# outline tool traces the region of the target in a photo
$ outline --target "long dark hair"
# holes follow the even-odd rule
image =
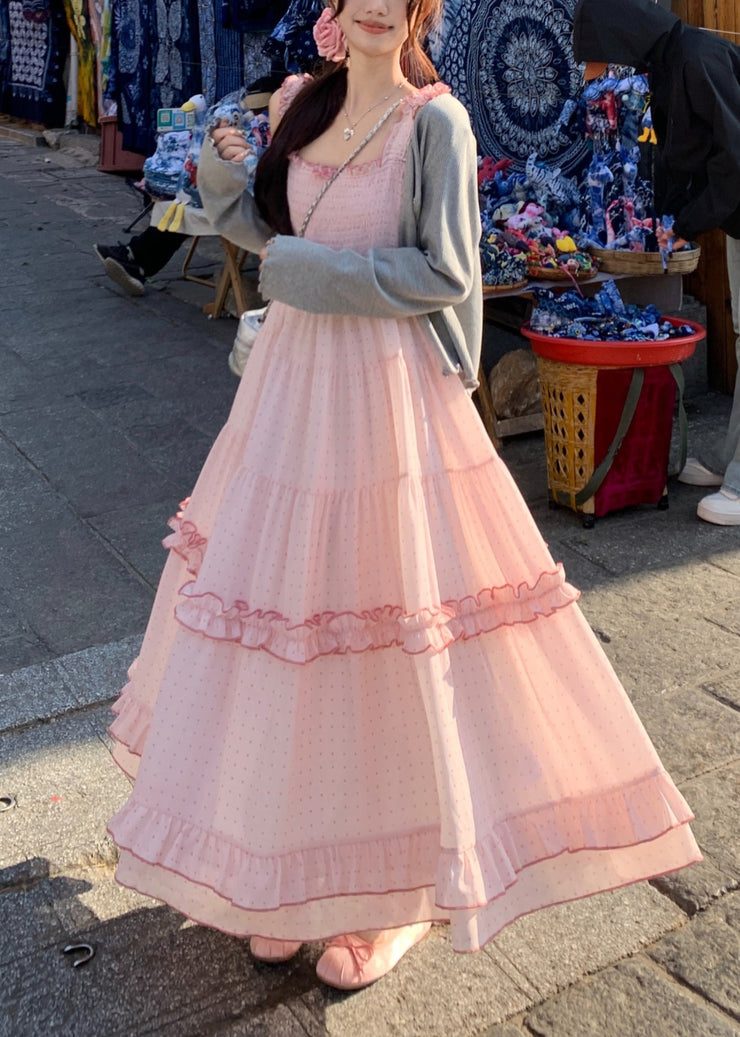
[[[346,97],[347,87],[347,64],[325,61],[316,76],[300,91],[283,116],[270,144],[258,164],[254,187],[254,197],[261,216],[278,234],[294,234],[287,201],[287,181],[290,155],[302,149],[325,132],[338,116]],[[407,0],[408,36],[403,46],[400,58],[402,71],[408,80],[417,88],[438,81],[439,77],[422,45],[440,17],[441,0]],[[335,16],[342,12],[344,0],[337,0]]]

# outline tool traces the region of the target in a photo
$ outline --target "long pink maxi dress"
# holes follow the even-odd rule
[[[118,880],[224,932],[310,941],[360,929],[394,927],[421,920],[449,920],[452,944],[457,951],[474,951],[521,914],[670,871],[701,859],[688,825],[692,813],[666,772],[537,528],[458,378],[443,375],[417,320],[314,315],[275,302],[254,347],[228,419],[165,546],[171,549],[139,658],[115,708],[115,759],[136,781],[132,795],[109,826],[121,851]],[[350,168],[338,178],[314,213],[306,237],[333,247],[359,250],[398,245],[401,182],[415,111],[442,88],[436,86],[406,100],[380,159]],[[330,170],[293,158],[288,191],[293,225],[298,226]]]

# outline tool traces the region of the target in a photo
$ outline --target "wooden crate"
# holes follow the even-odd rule
[[[122,144],[122,136],[117,124],[117,116],[106,116],[100,118],[101,132],[101,143],[98,170],[104,172],[138,173],[142,171],[145,156],[123,149]]]

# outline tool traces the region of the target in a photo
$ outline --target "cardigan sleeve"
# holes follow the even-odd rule
[[[282,301],[307,312],[346,314],[384,318],[399,318],[435,312],[465,300],[477,285],[477,256],[480,234],[476,173],[477,164],[475,143],[465,108],[449,96],[429,102],[417,113],[408,160],[421,172],[414,187],[417,216],[417,245],[374,249],[362,254],[349,249],[338,250],[296,237],[278,235],[270,245],[261,269],[260,290],[264,298]]]
[[[247,171],[242,163],[227,162],[219,158],[216,150],[208,138],[202,149],[198,166],[198,187],[206,216],[215,230],[238,246],[254,253],[260,252],[271,233],[269,226],[260,218],[251,194],[247,190]]]

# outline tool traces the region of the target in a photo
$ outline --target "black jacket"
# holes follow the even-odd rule
[[[732,237],[740,238],[740,48],[709,31],[687,25],[652,0],[578,0],[574,15],[574,53],[577,61],[611,62],[629,65],[648,74],[651,92],[651,110],[658,143],[655,182],[655,197],[657,212],[675,215],[675,234],[691,241],[697,234],[719,226]]]

